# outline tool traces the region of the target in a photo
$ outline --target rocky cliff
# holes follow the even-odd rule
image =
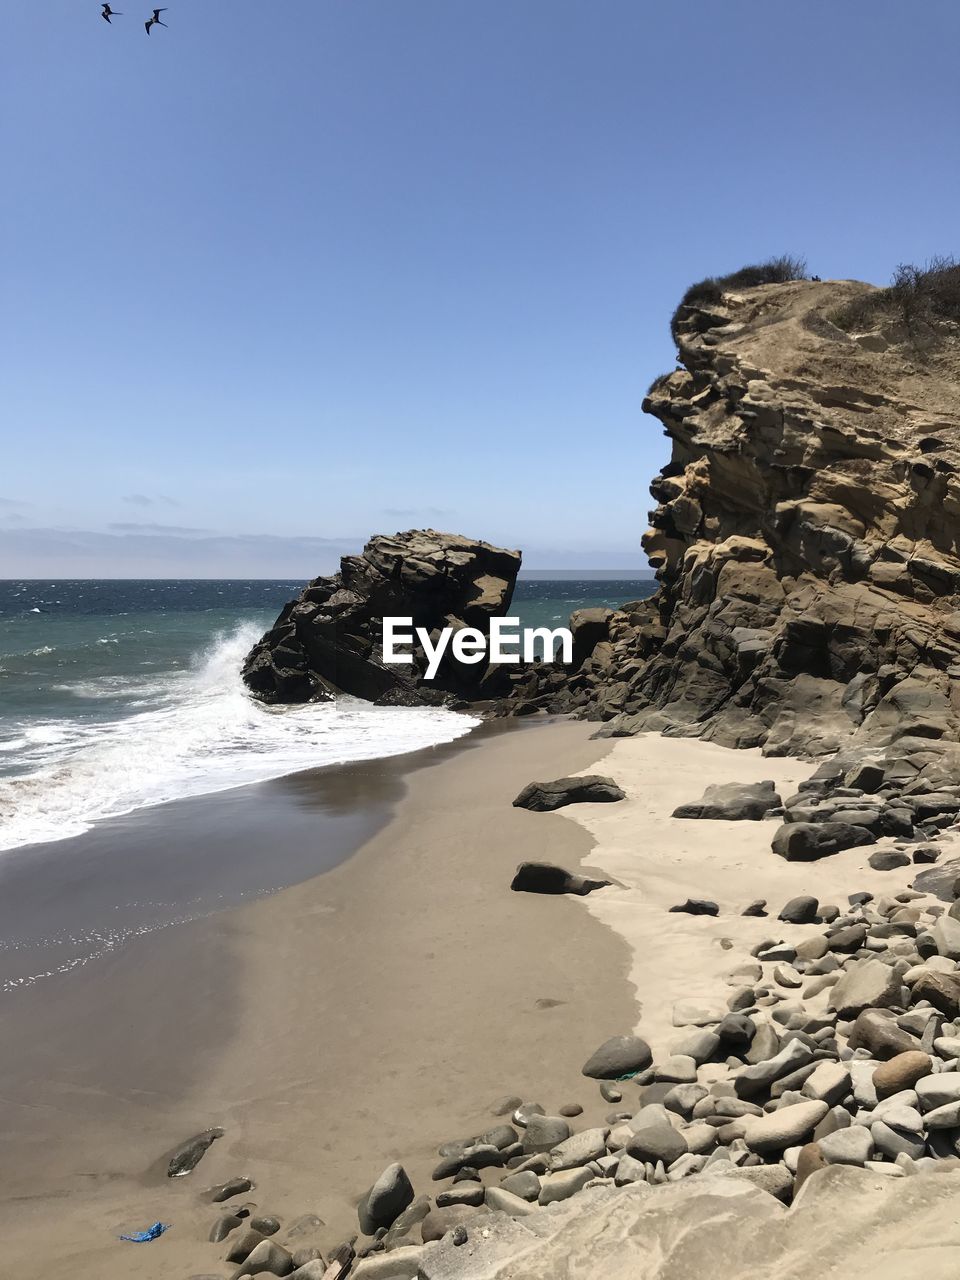
[[[960,734],[960,612],[960,340],[948,329],[937,346],[920,357],[891,319],[883,330],[850,334],[832,321],[872,287],[857,282],[795,282],[724,294],[721,303],[682,308],[677,321],[679,368],[654,382],[643,407],[663,424],[673,455],[650,487],[658,504],[643,543],[660,583],[654,599],[610,616],[607,633],[579,673],[554,689],[554,705],[574,702],[589,716],[614,721],[605,732],[628,733],[645,729],[699,736],[733,747],[762,747],[766,754],[827,754],[850,742],[881,747],[901,737],[956,740]],[[531,696],[549,695],[547,682]]]
[[[520,553],[456,535],[425,529],[371,538],[360,556],[343,557],[338,574],[310,582],[296,599],[285,605],[274,625],[246,656],[242,678],[255,696],[268,703],[293,703],[328,699],[341,692],[383,704],[418,704],[492,697],[508,688],[505,669],[487,664],[463,665],[447,657],[433,681],[424,685],[425,662],[422,651],[416,650],[413,665],[384,664],[382,652],[382,618],[391,616],[412,617],[413,627],[422,627],[435,638],[438,629],[472,627],[488,634],[490,618],[507,614],[520,564]]]

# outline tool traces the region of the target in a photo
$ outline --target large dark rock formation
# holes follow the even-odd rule
[[[423,627],[435,637],[439,628],[472,626],[487,634],[491,617],[507,615],[520,565],[520,553],[456,535],[427,529],[371,538],[360,556],[343,557],[338,574],[310,582],[296,599],[286,605],[272,628],[252,649],[243,666],[243,679],[256,697],[269,703],[293,703],[327,699],[340,692],[383,704],[435,703],[495,697],[509,689],[508,668],[483,662],[466,666],[447,657],[434,680],[424,682],[425,659],[416,645],[413,665],[388,665],[382,661],[382,619],[386,616],[412,617],[414,627]]]

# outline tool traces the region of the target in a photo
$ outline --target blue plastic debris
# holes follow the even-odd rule
[[[168,1230],[171,1224],[166,1224],[158,1221],[145,1230],[120,1236],[119,1240],[139,1243],[146,1242],[159,1238],[164,1232]]]

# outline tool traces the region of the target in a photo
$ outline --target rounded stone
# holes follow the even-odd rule
[[[626,1145],[627,1153],[637,1159],[647,1163],[655,1164],[661,1160],[666,1168],[688,1151],[687,1143],[683,1136],[667,1122],[656,1122],[645,1126],[633,1135]]]
[[[590,1078],[601,1079],[617,1079],[630,1076],[649,1067],[652,1063],[652,1053],[648,1044],[637,1036],[613,1036],[595,1051],[582,1068],[582,1074]]]
[[[913,1089],[917,1082],[932,1073],[932,1060],[927,1053],[919,1051],[908,1051],[896,1055],[879,1065],[873,1075],[873,1084],[879,1101],[903,1091]]]
[[[801,895],[788,901],[781,910],[778,918],[782,921],[797,924],[811,923],[816,920],[819,906],[818,898],[808,895]]]

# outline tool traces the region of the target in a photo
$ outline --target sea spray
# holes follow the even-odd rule
[[[219,635],[189,670],[143,677],[141,710],[109,720],[42,722],[31,725],[18,741],[27,741],[36,767],[17,777],[0,779],[0,851],[80,835],[98,821],[173,800],[216,792],[329,764],[394,755],[457,739],[479,722],[470,717],[437,708],[382,708],[352,699],[287,708],[266,708],[249,698],[238,675],[242,659],[260,632],[253,622]],[[136,680],[127,679],[126,699],[138,702]],[[86,693],[96,699],[96,683]]]

